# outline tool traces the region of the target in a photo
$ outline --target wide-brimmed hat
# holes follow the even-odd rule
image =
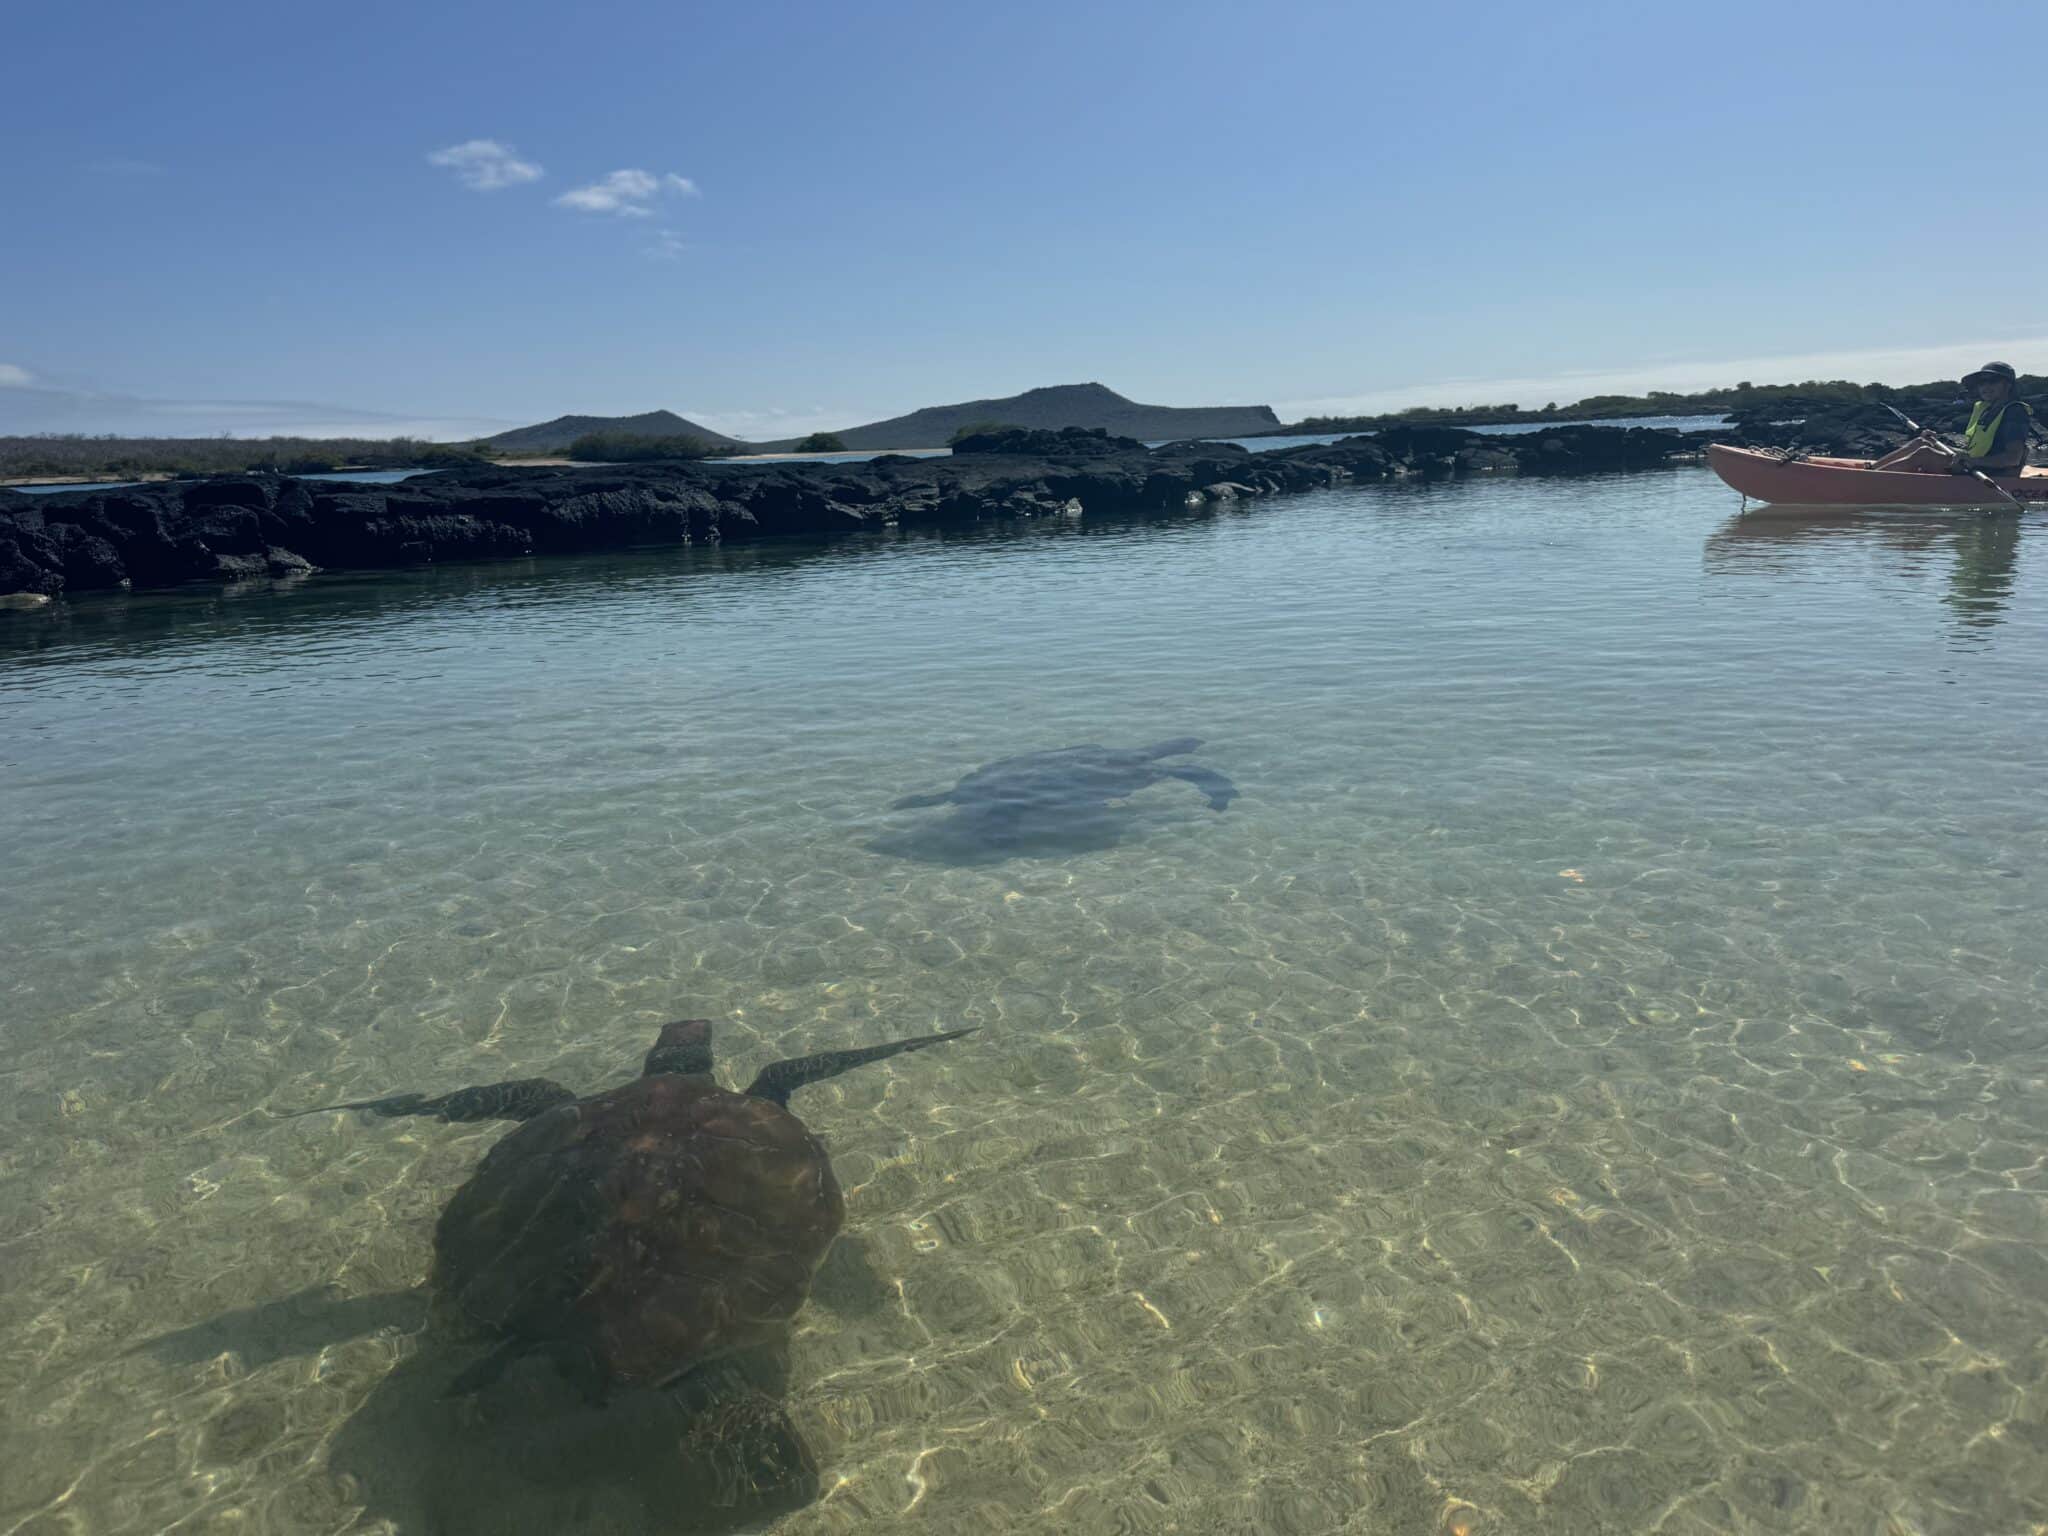
[[[2013,367],[2006,362],[1995,361],[1987,363],[1975,371],[1965,376],[1960,382],[1967,388],[1986,378],[1994,377],[2002,379],[2009,383],[2016,383],[2017,376]]]

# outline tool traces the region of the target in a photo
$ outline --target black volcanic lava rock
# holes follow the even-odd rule
[[[1259,453],[1230,442],[1177,442],[1149,451],[1136,441],[1080,429],[988,433],[944,459],[893,455],[865,463],[727,463],[696,461],[595,467],[465,469],[383,484],[243,476],[31,497],[0,490],[0,593],[45,594],[303,572],[307,568],[375,568],[435,561],[863,531],[1075,513],[1171,514],[1198,504],[1400,477],[1450,478],[1511,468],[1527,475],[1653,467],[1700,445],[1701,439],[1660,431],[1570,426],[1513,437],[1425,426]]]
[[[1670,462],[1676,453],[1697,453],[1714,434],[1683,434],[1657,429],[1569,425],[1522,434],[1484,435],[1487,446],[1512,455],[1522,474],[1558,474],[1595,473],[1652,468]]]
[[[1829,456],[1875,458],[1903,444],[1912,434],[1892,413],[1877,405],[1784,401],[1767,406],[1733,413],[1734,430],[1726,435],[1729,441],[1748,447],[1793,448]],[[1917,417],[1925,425],[1938,429],[1950,427],[1948,411],[1930,411]],[[1968,417],[1966,412],[1952,423],[1958,431]]]
[[[104,539],[75,524],[58,524],[54,530],[61,556],[63,580],[66,587],[84,590],[121,587],[126,584],[126,568],[114,546]]]
[[[1795,449],[1826,456],[1875,458],[1905,443],[1912,435],[1909,428],[1881,404],[1788,397],[1764,405],[1731,412],[1732,428],[1719,435],[1725,440],[1749,447]],[[1891,404],[1926,429],[1947,433],[1952,441],[1958,440],[1969,419],[1972,403],[1957,389],[1928,394],[1895,394]],[[2023,379],[2022,395],[2033,407],[2037,424],[2048,418],[2048,395],[2033,393],[2034,380]],[[2038,451],[2032,460],[2043,461]]]
[[[0,593],[22,592],[52,596],[66,587],[64,554],[59,538],[54,535],[33,497],[17,495],[0,498]]]

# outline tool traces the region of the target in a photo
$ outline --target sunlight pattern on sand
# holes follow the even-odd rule
[[[1179,520],[486,566],[77,604],[0,623],[0,1532],[714,1530],[682,1410],[654,1397],[593,1410],[534,1371],[476,1404],[437,1395],[476,1347],[427,1320],[434,1217],[502,1127],[272,1115],[342,1098],[543,1074],[588,1090],[628,1077],[663,1019],[713,1016],[728,1083],[779,1057],[975,1023],[974,1038],[803,1089],[794,1106],[832,1148],[849,1222],[794,1335],[787,1408],[821,1464],[821,1497],[776,1526],[785,1532],[2018,1531],[2048,1518],[2048,816],[2048,580],[2037,519],[1749,516],[1702,470],[1591,481],[1354,489]],[[1241,794],[1221,812],[1174,779],[991,849],[953,807],[889,808],[1009,754],[1187,736]]]

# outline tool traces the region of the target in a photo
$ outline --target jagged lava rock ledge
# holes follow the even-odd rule
[[[1441,479],[1489,472],[1578,473],[1654,467],[1701,447],[1701,439],[1666,431],[1566,426],[1509,438],[1430,426],[1256,453],[1226,442],[1185,442],[1156,447],[1084,429],[1003,431],[965,440],[950,457],[920,459],[897,455],[842,464],[677,462],[604,467],[459,470],[384,485],[246,475],[42,497],[0,491],[0,593],[41,595],[288,575],[320,568],[383,568],[431,562],[945,525],[1081,512],[1168,513],[1206,502],[1405,477]]]

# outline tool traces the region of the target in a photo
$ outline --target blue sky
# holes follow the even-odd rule
[[[2048,372],[2048,204],[2040,185],[2037,66],[2048,53],[2048,7],[2027,4],[1511,5],[936,4],[356,3],[46,1],[9,10],[8,131],[0,149],[0,430],[471,432],[558,415],[668,408],[743,436],[774,436],[1043,384],[1094,380],[1160,404],[1271,402],[1284,413],[1441,400],[1570,398],[1601,388],[1693,385],[1811,373],[1902,379],[1956,372],[1993,354]]]

